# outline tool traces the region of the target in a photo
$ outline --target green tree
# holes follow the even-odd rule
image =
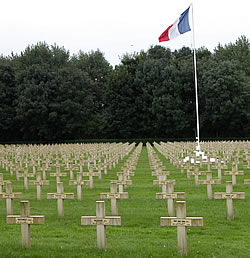
[[[211,137],[224,136],[247,136],[250,128],[249,125],[249,112],[250,82],[243,71],[239,69],[239,62],[231,60],[219,60],[213,57],[210,61],[205,63],[201,76],[200,92],[201,98],[201,122],[202,126],[201,131],[203,135]]]
[[[132,55],[124,55],[119,66],[116,66],[114,71],[110,74],[109,78],[108,101],[108,123],[106,129],[109,137],[114,138],[132,138],[143,137],[142,131],[144,126],[141,117],[143,105],[143,95],[142,88],[135,83],[135,79],[136,73],[137,68],[142,59],[142,54],[134,54]]]
[[[189,126],[189,122],[186,116],[182,94],[183,88],[186,92],[187,87],[183,87],[181,82],[180,71],[187,71],[182,69],[183,64],[180,62],[182,54],[182,52],[173,54],[170,50],[160,46],[150,47],[147,53],[145,60],[140,66],[137,72],[137,80],[143,89],[147,107],[147,118],[145,118],[147,128],[152,130],[147,130],[147,134],[151,137],[183,137],[183,132],[187,131]],[[182,50],[186,52],[186,49]]]
[[[91,82],[89,85],[89,89],[91,92],[93,104],[93,108],[92,113],[91,120],[89,120],[88,125],[89,136],[97,138],[101,137],[105,137],[105,133],[104,129],[107,124],[107,103],[108,77],[112,71],[112,67],[105,58],[103,53],[98,49],[98,50],[87,53],[80,51],[78,55],[73,55],[72,61],[77,68],[84,73],[88,75]]]
[[[49,47],[46,43],[40,43],[35,46],[29,47],[19,56],[14,57],[13,60],[18,71],[16,75],[17,81],[17,89],[18,103],[16,108],[17,116],[20,126],[20,130],[23,135],[23,139],[47,140],[70,139],[78,137],[82,138],[88,134],[87,126],[88,122],[91,118],[92,98],[89,92],[88,88],[91,82],[87,74],[82,72],[71,63],[69,53],[65,49],[54,46]]]
[[[16,97],[16,91],[15,76],[14,69],[6,58],[1,58],[0,61],[0,112],[1,116],[0,123],[0,139],[3,140],[16,139],[18,136],[18,132],[16,126],[16,114],[15,109],[16,101],[15,103]]]
[[[231,61],[238,61],[238,66],[240,66],[236,69],[239,69],[245,72],[246,76],[250,77],[250,43],[246,36],[241,36],[241,37],[237,39],[235,43],[230,43],[223,46],[220,43],[218,46],[215,50],[215,56],[218,60],[222,61],[222,60],[226,61],[230,60]]]

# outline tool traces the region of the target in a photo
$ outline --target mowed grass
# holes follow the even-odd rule
[[[43,187],[43,200],[36,201],[36,186],[30,186],[28,191],[23,190],[23,178],[18,182],[1,168],[0,172],[4,174],[4,180],[11,180],[13,184],[13,192],[23,192],[23,200],[30,200],[31,215],[45,215],[45,225],[31,225],[31,249],[25,249],[21,248],[21,225],[6,225],[6,207],[5,200],[0,200],[0,257],[7,257],[132,257],[179,257],[177,250],[177,232],[176,227],[160,227],[160,216],[167,216],[167,200],[155,200],[156,193],[161,191],[158,185],[153,185],[153,180],[157,177],[152,177],[148,159],[146,147],[143,147],[133,179],[133,184],[123,190],[129,193],[129,199],[118,201],[118,210],[122,220],[122,226],[106,226],[108,249],[101,250],[96,247],[96,226],[81,226],[81,216],[95,215],[96,201],[100,199],[100,193],[110,192],[110,180],[117,179],[116,174],[120,169],[125,160],[121,161],[117,167],[108,172],[108,175],[104,175],[101,181],[94,179],[94,189],[90,189],[86,186],[83,187],[83,201],[77,201],[76,186],[69,186],[69,176],[60,180],[64,182],[64,193],[75,192],[75,200],[64,200],[64,217],[57,217],[57,200],[46,200],[47,193],[56,193],[56,178],[47,176],[51,185]],[[186,192],[187,217],[204,217],[204,227],[188,227],[187,231],[188,245],[188,257],[250,257],[250,185],[243,185],[243,179],[250,178],[250,171],[245,169],[245,176],[237,176],[237,184],[234,188],[234,192],[246,192],[246,200],[233,200],[235,219],[229,222],[226,218],[226,200],[207,200],[206,185],[195,187],[194,178],[188,181],[186,177],[167,160],[157,152],[170,174],[168,179],[176,179],[175,192]],[[223,176],[222,185],[213,185],[213,192],[225,192],[225,181],[231,180],[230,176]],[[14,215],[20,215],[20,200],[14,200]],[[110,215],[110,200],[105,200],[106,210],[106,215]],[[216,178],[216,171],[213,171],[213,178]]]

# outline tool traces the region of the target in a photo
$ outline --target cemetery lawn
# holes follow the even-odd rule
[[[4,180],[12,181],[13,192],[23,192],[23,200],[30,200],[30,215],[45,215],[45,225],[31,225],[31,249],[25,249],[21,248],[21,225],[6,225],[6,200],[0,200],[0,257],[140,257],[179,257],[177,250],[177,227],[160,227],[160,217],[167,217],[167,200],[156,200],[156,193],[161,193],[161,188],[157,185],[153,185],[153,179],[157,179],[151,175],[146,147],[144,146],[138,161],[134,177],[130,177],[134,183],[123,190],[129,194],[129,199],[118,200],[118,213],[122,221],[122,226],[106,226],[107,248],[102,250],[97,248],[96,237],[96,226],[81,226],[81,216],[96,215],[96,201],[100,201],[100,193],[110,193],[110,180],[118,179],[116,174],[120,169],[125,160],[121,161],[118,166],[110,171],[99,181],[98,178],[94,178],[94,190],[87,186],[83,186],[83,197],[81,201],[77,201],[76,186],[69,186],[69,176],[60,178],[64,185],[64,193],[75,193],[75,200],[64,200],[64,217],[57,217],[57,200],[47,200],[47,193],[56,193],[56,179],[48,175],[53,171],[47,172],[47,179],[51,181],[49,186],[43,186],[42,193],[42,200],[36,201],[36,186],[29,186],[29,190],[24,191],[23,178],[20,178],[20,182],[16,182],[15,176],[11,177],[4,169],[0,168],[0,173],[4,173]],[[245,192],[246,200],[233,200],[234,220],[230,221],[226,219],[226,200],[207,200],[206,185],[195,187],[193,176],[190,181],[175,167],[158,152],[157,153],[170,173],[169,179],[175,179],[174,192],[186,192],[187,217],[203,217],[204,227],[187,227],[188,257],[250,257],[250,185],[244,185],[242,180],[250,178],[250,169],[244,169],[245,175],[237,177],[237,185],[233,187],[233,192]],[[225,182],[231,180],[231,176],[225,176],[222,171],[222,185],[213,185],[213,197],[215,192],[225,192]],[[20,215],[20,200],[14,199],[14,215]],[[110,200],[105,200],[106,216],[110,216]],[[217,172],[213,169],[213,178],[217,178]],[[243,170],[242,163],[238,169]]]

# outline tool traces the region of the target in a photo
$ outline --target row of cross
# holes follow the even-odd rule
[[[137,161],[141,151],[142,144],[138,145],[133,153],[123,165],[123,172],[117,172],[118,179],[110,181],[110,193],[100,193],[100,199],[111,199],[111,216],[105,216],[105,205],[104,201],[96,201],[96,216],[81,216],[81,225],[96,225],[97,229],[97,246],[100,248],[107,248],[106,235],[106,226],[111,225],[121,225],[121,218],[118,214],[117,200],[122,199],[127,199],[129,194],[123,191],[123,187],[132,183],[133,182],[128,178],[135,173],[126,168],[128,167],[135,170]],[[6,189],[6,193],[0,193],[0,198],[6,199],[7,224],[21,224],[22,242],[22,246],[27,248],[31,247],[30,234],[30,225],[37,224],[45,224],[45,216],[30,216],[30,208],[29,201],[21,201],[21,215],[13,215],[13,198],[22,198],[22,193],[12,193],[12,186],[11,182],[5,181]],[[74,199],[74,193],[64,193],[63,186],[63,182],[57,182],[57,193],[47,193],[47,199],[57,199],[58,216],[64,216],[64,199]],[[83,173],[77,172],[77,180],[70,180],[70,185],[77,185],[77,189],[78,199],[81,199],[81,191],[78,191],[83,184],[85,184],[84,180],[81,180]],[[33,185],[37,185],[37,197],[39,196],[41,200],[41,186],[46,184],[46,179],[44,182],[41,178],[41,174],[37,172],[37,180],[30,183]],[[119,192],[117,192],[117,187],[119,184]],[[85,180],[89,185],[89,180]]]
[[[174,186],[177,180],[170,180],[166,178],[171,175],[166,169],[155,151],[149,143],[147,143],[148,157],[152,171],[152,176],[157,176],[157,179],[152,182],[162,187],[162,193],[156,193],[156,199],[160,199],[167,200],[168,206],[168,218],[162,217],[161,220],[161,226],[180,226],[177,232],[178,245],[178,249],[181,254],[187,254],[187,249],[186,226],[203,226],[203,218],[200,217],[196,218],[190,218],[186,217],[186,206],[185,201],[176,201],[176,205],[177,213],[175,218],[174,215],[174,200],[185,199],[185,192],[174,192]],[[235,166],[232,166],[232,171],[225,171],[224,175],[232,175],[232,181],[226,181],[226,193],[214,193],[214,199],[226,199],[226,207],[227,219],[231,220],[234,219],[233,203],[233,199],[245,199],[245,192],[233,192],[233,187],[236,183],[236,175],[244,175],[244,171],[238,171]],[[208,200],[212,200],[212,184],[221,184],[221,163],[218,164],[218,179],[213,179],[210,167],[208,165],[208,171],[199,171],[199,166],[197,165],[191,166],[190,161],[185,164],[187,179],[190,180],[191,176],[195,176],[195,185],[196,187],[202,184],[207,185],[207,196]],[[156,148],[162,153],[166,154],[161,147],[155,142]],[[200,180],[198,176],[206,176],[206,180]],[[244,180],[244,184],[250,184],[250,179]],[[181,171],[182,174],[184,174],[183,164]]]

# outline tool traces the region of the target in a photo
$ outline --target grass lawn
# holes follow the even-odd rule
[[[99,250],[96,246],[96,226],[81,226],[81,216],[95,215],[96,201],[100,199],[100,193],[110,192],[110,180],[117,179],[116,172],[119,172],[124,160],[120,162],[116,168],[104,175],[102,180],[94,179],[94,189],[90,189],[86,186],[83,187],[83,197],[82,201],[77,201],[76,187],[68,185],[69,176],[60,180],[64,183],[64,193],[75,193],[75,200],[64,200],[64,217],[57,217],[57,200],[46,200],[47,193],[56,193],[55,177],[47,177],[51,185],[43,187],[43,200],[36,201],[36,186],[30,186],[28,191],[24,191],[23,178],[18,182],[1,168],[0,172],[4,174],[4,180],[11,180],[13,184],[13,192],[23,192],[23,200],[30,200],[31,215],[45,215],[45,225],[31,225],[31,249],[25,249],[21,248],[21,225],[6,225],[6,207],[5,200],[0,200],[0,257],[67,257],[71,256],[78,257],[179,257],[177,250],[177,227],[160,227],[160,217],[167,216],[167,200],[156,200],[156,193],[162,192],[160,187],[153,184],[153,179],[149,165],[146,147],[144,145],[139,159],[133,180],[133,184],[123,190],[129,193],[129,199],[118,201],[118,212],[122,220],[122,225],[117,227],[107,226],[107,249]],[[226,219],[226,200],[207,200],[206,185],[195,187],[194,177],[190,180],[164,158],[161,154],[157,152],[170,174],[169,179],[176,179],[175,192],[186,192],[187,217],[204,217],[204,227],[188,227],[187,231],[188,247],[188,257],[250,257],[250,185],[244,185],[243,180],[250,177],[250,170],[245,169],[245,176],[237,176],[237,185],[233,187],[234,192],[246,192],[245,200],[233,200],[235,220],[230,221]],[[222,172],[222,185],[213,185],[213,192],[226,192],[225,182],[231,180],[231,176],[225,176]],[[14,200],[14,215],[20,215],[20,200]],[[106,215],[110,215],[110,200],[105,200],[106,208]],[[213,178],[216,178],[217,171],[213,171]],[[240,164],[240,170],[244,170]]]

